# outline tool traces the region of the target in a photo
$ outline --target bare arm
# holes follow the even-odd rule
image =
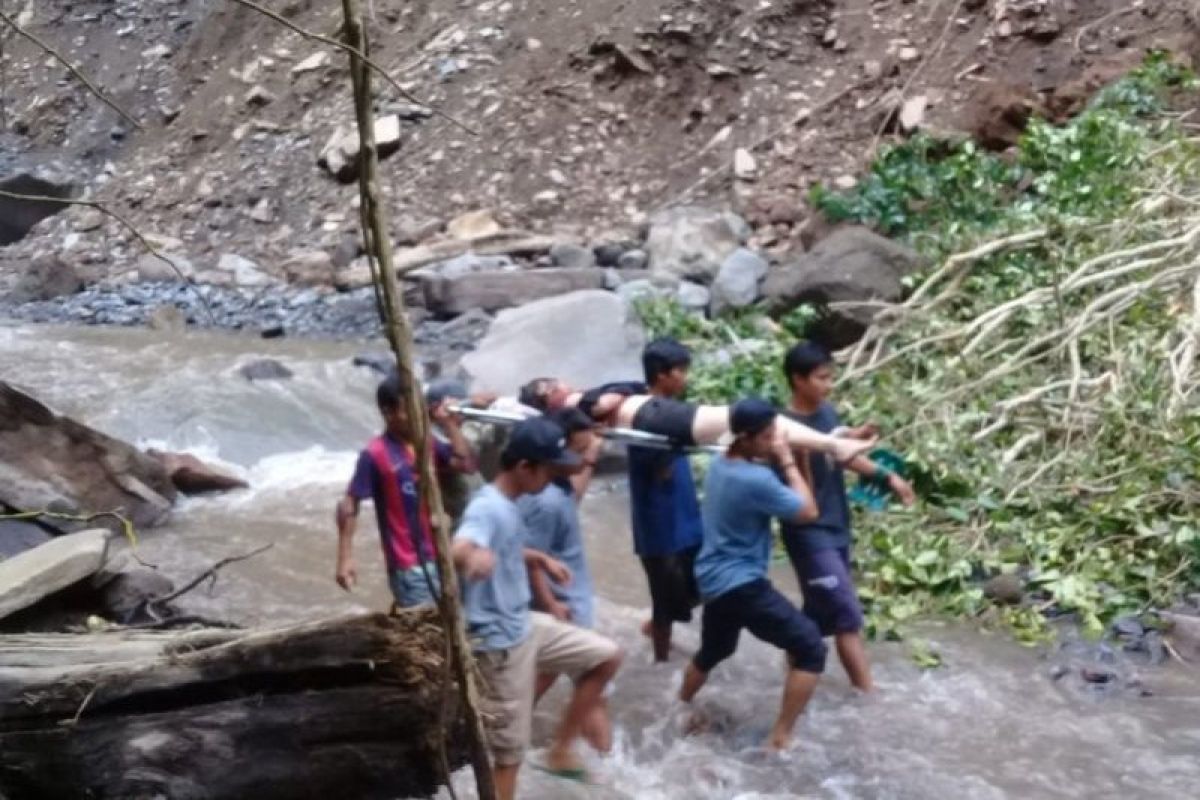
[[[544,569],[538,568],[528,568],[528,572],[531,591],[533,598],[533,606],[538,609],[550,614],[561,621],[569,621],[571,617],[570,610],[553,593],[550,587],[550,582]]]
[[[477,545],[466,538],[456,537],[453,541],[451,547],[451,557],[457,570],[463,574],[464,578],[470,581],[484,580],[491,575],[495,565],[495,555],[490,549]]]
[[[581,470],[570,478],[573,493],[576,504],[581,503],[593,477],[598,457],[603,445],[603,440],[598,436],[593,436],[593,440],[587,451],[582,455],[583,465]]]
[[[345,591],[351,591],[357,581],[357,573],[353,553],[353,537],[356,531],[360,503],[358,499],[348,494],[337,503],[335,515],[338,537],[336,563],[336,581]]]
[[[909,482],[896,473],[875,463],[865,456],[858,456],[847,464],[847,468],[864,477],[874,479],[885,477],[889,487],[905,506],[911,506],[916,500],[915,492]]]
[[[810,487],[810,483],[803,476],[785,434],[776,439],[773,456],[776,462],[782,472],[786,483],[801,498],[801,507],[794,517],[789,521],[802,524],[814,521],[819,517],[820,512]]]
[[[431,416],[445,434],[453,452],[450,465],[454,471],[462,473],[474,473],[477,469],[477,460],[475,454],[468,441],[463,433],[460,419],[449,411],[449,402],[443,402],[431,411]]]

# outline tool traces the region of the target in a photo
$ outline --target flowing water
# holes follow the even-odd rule
[[[599,785],[586,788],[526,769],[522,774],[523,798],[1103,798],[1196,797],[1200,789],[1200,674],[1175,666],[1136,670],[1148,696],[1129,691],[1090,694],[1069,679],[1054,680],[1051,667],[1060,653],[1030,650],[962,626],[929,624],[920,633],[945,659],[943,668],[922,672],[899,643],[870,646],[880,690],[872,699],[854,696],[834,660],[798,730],[796,747],[780,757],[759,749],[778,703],[783,667],[779,654],[745,635],[737,655],[717,669],[699,701],[718,724],[703,736],[682,738],[674,696],[683,657],[655,666],[637,629],[648,608],[640,568],[632,555],[622,482],[616,476],[598,481],[584,504],[587,543],[600,594],[600,629],[620,641],[628,655],[610,700],[617,732],[614,753],[589,760]],[[385,608],[388,602],[371,515],[364,515],[357,545],[361,584],[352,596],[333,584],[333,505],[348,479],[357,449],[376,430],[373,374],[350,365],[354,344],[122,330],[0,326],[0,376],[25,387],[63,412],[139,445],[185,450],[226,465],[251,481],[252,489],[213,498],[183,500],[169,526],[143,536],[142,553],[180,583],[219,558],[275,543],[269,552],[223,570],[212,594],[192,593],[187,608],[249,624],[296,620],[358,607]],[[290,381],[250,383],[238,375],[236,366],[254,357],[278,358],[296,373]],[[536,745],[543,745],[566,690],[558,686],[538,709]],[[676,635],[680,651],[695,649],[699,633],[693,624]],[[470,796],[470,777],[464,770],[454,779],[460,795]],[[785,569],[774,578],[785,591],[795,591]]]

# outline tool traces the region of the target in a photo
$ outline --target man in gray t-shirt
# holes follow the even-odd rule
[[[563,429],[544,418],[533,418],[515,425],[502,455],[500,473],[471,500],[452,543],[452,558],[463,579],[463,600],[467,625],[482,678],[485,716],[498,796],[503,800],[514,798],[518,771],[530,739],[536,675],[565,673],[574,680],[574,693],[547,752],[545,769],[562,777],[585,778],[573,746],[587,718],[593,713],[622,660],[618,645],[603,636],[531,610],[528,570],[544,570],[554,583],[570,583],[570,572],[560,561],[526,546],[526,532],[516,498],[542,491],[555,475],[580,466],[579,456],[566,450]]]

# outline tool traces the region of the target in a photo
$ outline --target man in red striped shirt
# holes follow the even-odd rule
[[[381,382],[376,393],[377,404],[385,424],[385,432],[370,441],[360,455],[346,495],[337,505],[338,547],[336,581],[344,589],[351,590],[358,580],[352,545],[361,502],[369,498],[374,504],[391,591],[398,607],[407,607],[436,602],[439,582],[429,510],[419,502],[420,471],[417,466],[410,422],[403,398],[404,387],[399,377],[394,375]],[[433,440],[433,461],[438,474],[475,471],[475,458],[461,430],[458,419],[448,412],[446,401],[431,408],[431,417],[444,433],[448,442]]]

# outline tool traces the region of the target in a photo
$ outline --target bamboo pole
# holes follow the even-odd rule
[[[450,557],[449,526],[432,464],[432,450],[427,412],[414,369],[412,336],[394,271],[390,238],[378,180],[378,158],[374,136],[374,117],[369,67],[365,60],[369,51],[359,0],[342,0],[347,45],[355,50],[350,55],[355,110],[360,143],[359,182],[364,239],[369,259],[373,260],[372,271],[379,290],[386,336],[396,358],[397,367],[405,386],[405,402],[413,432],[420,479],[420,499],[430,509],[437,546],[437,562],[442,584],[439,607],[449,645],[451,668],[458,686],[478,794],[481,800],[494,800],[496,795],[480,712],[473,658],[463,623],[456,572]]]

